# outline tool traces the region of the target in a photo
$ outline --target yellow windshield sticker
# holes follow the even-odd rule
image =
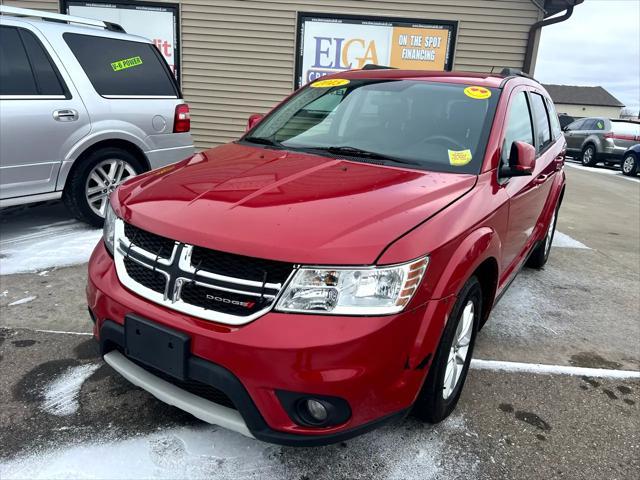
[[[472,154],[469,148],[465,150],[457,151],[448,150],[449,161],[452,166],[463,166],[468,164],[472,159]]]
[[[346,79],[327,79],[325,80],[320,80],[315,82],[311,84],[311,87],[318,88],[328,88],[346,85],[350,83],[350,80]]]
[[[487,99],[491,96],[491,92],[489,89],[479,86],[471,86],[464,89],[464,93],[469,97],[475,99]]]
[[[602,121],[598,121],[597,124],[598,129],[604,129],[604,123]]]
[[[140,56],[131,57],[126,59],[119,60],[111,63],[111,68],[112,66],[113,71],[119,71],[141,65],[143,62]]]

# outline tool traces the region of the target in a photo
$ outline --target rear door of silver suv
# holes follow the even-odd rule
[[[67,72],[45,37],[27,22],[14,21],[3,18],[0,28],[0,139],[0,199],[4,200],[2,205],[10,205],[14,202],[21,203],[21,197],[41,195],[44,200],[56,190],[56,183],[62,160],[70,147],[90,133],[90,120],[84,105]]]

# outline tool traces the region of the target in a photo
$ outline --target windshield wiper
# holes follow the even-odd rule
[[[278,147],[282,147],[282,145],[278,142],[274,140],[268,138],[260,137],[251,136],[243,138],[245,139],[242,140],[245,141],[252,143],[271,146]]]
[[[330,153],[340,155],[340,154],[359,157],[381,160],[388,160],[397,163],[413,165],[421,165],[421,163],[405,159],[398,158],[380,153],[366,150],[350,146],[332,146],[328,147],[318,147],[313,149],[325,151]]]

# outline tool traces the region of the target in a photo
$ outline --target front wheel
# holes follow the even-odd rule
[[[584,166],[595,166],[597,162],[596,157],[596,148],[592,145],[586,145],[582,151],[582,156],[581,161]]]
[[[638,160],[633,153],[628,153],[624,158],[621,165],[621,169],[623,174],[627,176],[633,176],[637,175],[639,166],[638,165]]]
[[[78,160],[79,164],[68,181],[63,195],[63,199],[67,207],[74,216],[80,220],[98,227],[103,225],[107,204],[111,193],[121,184],[128,179],[144,171],[143,165],[135,156],[124,150],[117,148],[105,148],[95,151],[85,158]]]
[[[415,404],[413,411],[416,416],[430,423],[438,423],[447,417],[456,407],[464,385],[472,356],[474,344],[480,321],[482,309],[482,290],[478,279],[474,276],[469,279],[461,290],[445,328],[426,380]]]

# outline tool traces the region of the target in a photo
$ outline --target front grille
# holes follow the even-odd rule
[[[260,282],[275,283],[284,283],[293,269],[293,265],[289,263],[265,259],[250,257],[212,250],[196,246],[194,246],[192,256],[192,264],[202,270],[221,275],[248,280]]]
[[[117,219],[116,230],[116,264],[119,278],[125,286],[134,292],[145,295],[147,299],[171,309],[208,320],[237,325],[246,323],[267,312],[274,304],[282,287],[294,271],[294,265],[290,263],[233,254],[185,244],[151,233]],[[143,293],[140,287],[146,287]]]
[[[248,295],[243,295],[202,286],[191,283],[186,283],[182,287],[180,296],[182,300],[189,304],[203,308],[218,311],[227,314],[241,316],[248,316],[264,308],[268,303],[268,301],[259,297]]]
[[[145,287],[162,294],[164,294],[166,285],[166,277],[161,273],[150,268],[148,268],[134,261],[130,258],[124,258],[124,264],[128,275],[134,280]]]
[[[131,243],[156,256],[167,258],[171,256],[175,242],[172,240],[141,229],[125,222],[125,234]]]

